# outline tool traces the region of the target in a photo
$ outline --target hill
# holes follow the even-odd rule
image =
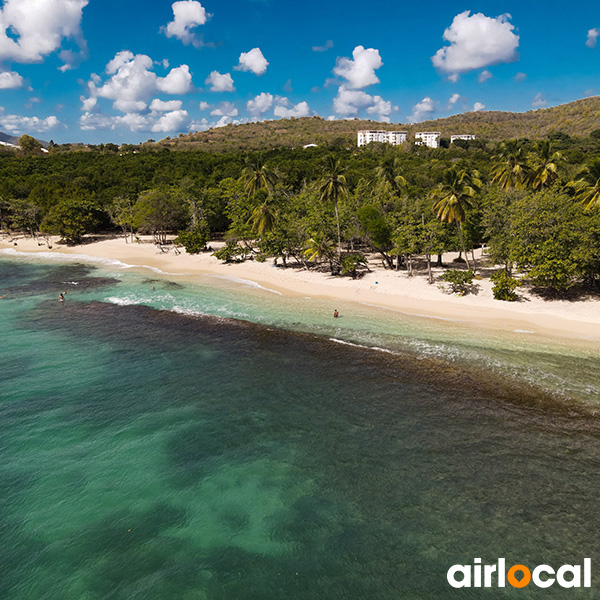
[[[180,150],[205,150],[215,152],[242,150],[263,150],[281,147],[298,148],[309,144],[326,145],[348,145],[356,143],[356,132],[361,129],[404,130],[409,133],[409,141],[416,131],[440,131],[443,137],[449,137],[454,134],[474,134],[480,139],[495,141],[523,137],[534,139],[544,138],[551,133],[561,132],[573,137],[585,137],[595,130],[600,129],[600,96],[595,96],[555,107],[519,113],[496,111],[471,112],[416,124],[394,124],[358,119],[329,121],[319,117],[295,118],[227,126],[165,139],[155,145]]]

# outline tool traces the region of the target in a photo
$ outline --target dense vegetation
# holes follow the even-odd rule
[[[411,145],[395,148],[375,143],[360,149],[334,145],[295,150],[283,148],[260,153],[177,152],[154,148],[119,149],[111,144],[84,152],[68,152],[51,146],[50,153],[41,157],[36,147],[18,154],[0,154],[0,220],[3,230],[56,233],[69,243],[79,243],[86,233],[119,227],[130,241],[137,232],[152,233],[158,243],[166,243],[168,234],[179,233],[179,241],[191,252],[202,251],[210,237],[223,235],[227,243],[216,255],[227,261],[275,259],[285,265],[291,260],[315,268],[355,277],[367,268],[366,253],[376,252],[386,268],[403,269],[412,274],[418,266],[433,281],[431,269],[445,251],[460,251],[467,270],[479,271],[470,249],[484,244],[493,263],[504,266],[505,275],[497,278],[497,298],[516,299],[514,273],[519,271],[532,286],[559,293],[578,285],[596,287],[600,273],[600,130],[583,139],[557,133],[542,141],[516,140],[493,144],[461,142],[448,148],[431,149]]]

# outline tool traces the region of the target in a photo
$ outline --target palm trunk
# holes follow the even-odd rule
[[[463,251],[465,256],[465,260],[467,265],[467,269],[470,270],[470,266],[467,253],[465,247],[464,240],[462,232],[462,227],[460,222],[458,222],[459,235]]]
[[[338,252],[338,258],[341,262],[341,233],[340,226],[337,199],[334,204],[336,219],[337,230],[338,244],[337,250]]]

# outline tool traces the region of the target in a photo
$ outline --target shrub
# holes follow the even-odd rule
[[[452,293],[457,293],[460,297],[474,292],[476,288],[473,283],[474,274],[472,270],[465,271],[459,270],[449,270],[442,275],[441,280],[449,284],[449,291]]]
[[[518,297],[514,290],[522,285],[516,278],[509,276],[507,272],[503,270],[492,274],[490,278],[494,285],[492,289],[493,295],[495,299],[507,301],[516,301]]]
[[[179,232],[177,239],[175,241],[183,246],[188,254],[197,254],[206,249],[206,245],[209,239],[209,233],[208,228],[204,225],[200,225],[191,230]]]

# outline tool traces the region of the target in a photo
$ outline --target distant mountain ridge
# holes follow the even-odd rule
[[[475,134],[478,138],[494,141],[524,137],[535,139],[543,138],[552,133],[561,132],[574,137],[586,137],[593,131],[600,128],[600,95],[549,108],[533,110],[523,113],[492,111],[471,112],[414,124],[395,124],[356,119],[329,121],[319,117],[305,117],[232,125],[165,139],[155,144],[176,149],[194,149],[218,152],[238,150],[264,150],[280,147],[300,148],[310,144],[324,145],[334,143],[346,145],[356,142],[356,132],[361,129],[401,130],[408,131],[410,141],[418,131],[439,131],[444,139],[456,134]]]

